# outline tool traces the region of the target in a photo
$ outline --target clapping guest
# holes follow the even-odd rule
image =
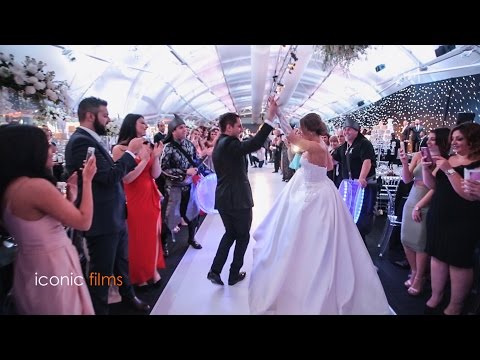
[[[39,128],[26,125],[8,125],[0,127],[0,200],[1,217],[8,232],[15,238],[19,248],[14,267],[13,297],[18,314],[40,315],[59,314],[70,315],[95,314],[85,279],[83,278],[78,253],[64,230],[64,225],[86,231],[91,227],[93,213],[92,180],[96,172],[96,160],[94,155],[89,159],[81,172],[83,181],[83,191],[81,195],[81,204],[78,209],[55,188],[55,179],[51,176],[52,160],[52,149],[43,131]],[[70,179],[70,185],[75,183]]]
[[[124,186],[126,195],[128,215],[127,220],[129,236],[128,246],[129,260],[129,273],[132,284],[145,285],[149,282],[156,284],[160,281],[159,269],[166,268],[159,236],[161,232],[161,215],[160,194],[155,183],[155,178],[159,177],[161,172],[159,158],[163,150],[163,143],[159,142],[151,146],[147,141],[136,157],[137,166],[123,178]],[[126,152],[131,139],[144,137],[148,127],[143,116],[136,114],[128,114],[123,121],[119,134],[118,143],[113,149],[112,155],[115,162]]]

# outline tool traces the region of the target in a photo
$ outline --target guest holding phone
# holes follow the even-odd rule
[[[93,221],[92,179],[97,171],[95,155],[91,157],[85,164],[81,173],[83,181],[83,190],[81,194],[81,205],[77,208],[59,192],[55,186],[56,182],[51,173],[53,148],[49,144],[45,135],[40,128],[26,125],[6,125],[0,127],[0,167],[2,171],[0,175],[0,211],[1,219],[8,233],[13,236],[18,244],[18,251],[14,267],[13,295],[15,307],[18,314],[31,315],[94,315],[94,310],[87,286],[87,279],[83,278],[78,253],[64,230],[64,225],[88,231]],[[77,172],[68,180],[72,191],[77,179]],[[70,196],[76,198],[76,193],[67,190]]]
[[[470,179],[468,180],[464,180],[463,185],[465,192],[470,194],[475,199],[480,201],[480,180],[474,180]]]
[[[429,257],[425,250],[427,236],[426,223],[426,215],[428,212],[430,202],[434,191],[426,187],[423,181],[421,160],[423,154],[430,154],[427,148],[421,148],[422,152],[415,153],[409,166],[407,157],[403,146],[399,151],[399,155],[403,166],[402,173],[402,181],[407,184],[413,181],[413,186],[404,205],[402,215],[401,240],[411,271],[410,277],[406,280],[404,284],[407,288],[408,294],[415,296],[420,295],[423,291],[425,279],[425,274],[428,264]],[[443,155],[448,154],[449,148],[449,138],[450,130],[447,128],[441,128],[431,131],[428,137],[427,146],[432,147],[437,147]]]
[[[132,284],[142,286],[150,284],[159,285],[160,278],[159,269],[165,268],[165,262],[159,236],[162,224],[161,217],[160,193],[155,183],[155,178],[159,177],[161,172],[159,159],[163,150],[163,143],[159,142],[154,145],[145,140],[143,146],[135,158],[137,165],[134,169],[124,176],[123,180],[127,203],[128,216],[127,220],[129,236],[128,248],[129,252],[129,273]],[[113,149],[112,154],[114,162],[122,157],[132,139],[144,137],[148,127],[143,116],[138,114],[128,114],[123,120],[118,139],[118,143]]]
[[[106,126],[110,120],[106,101],[95,97],[89,97],[80,101],[78,108],[78,116],[80,125],[70,138],[65,150],[66,170],[71,173],[82,167],[86,156],[88,147],[94,147],[98,170],[92,181],[94,212],[92,225],[85,233],[90,260],[89,265],[89,277],[98,275],[115,278],[121,277],[122,283],[118,290],[124,301],[139,311],[146,312],[150,311],[150,305],[142,301],[136,296],[128,275],[128,234],[126,226],[126,211],[125,196],[122,184],[122,178],[137,166],[135,156],[141,149],[144,139],[137,138],[130,141],[127,150],[122,157],[115,162],[102,144],[100,135],[106,135]],[[96,314],[108,314],[108,293],[110,283],[106,281],[89,287],[90,293]],[[79,185],[79,195],[83,190],[83,183],[80,178]]]
[[[435,189],[427,217],[427,240],[426,251],[431,257],[431,280],[432,294],[426,305],[426,313],[439,313],[442,309],[438,308],[442,301],[446,284],[449,278],[451,283],[451,293],[448,305],[443,312],[447,315],[458,315],[462,313],[464,302],[471,288],[473,280],[473,273],[474,249],[478,239],[478,215],[480,211],[480,204],[472,194],[465,191],[462,185],[464,169],[472,169],[480,167],[480,124],[466,123],[451,129],[450,140],[455,154],[449,157],[445,154],[432,155],[433,163],[428,162],[424,156],[423,161],[423,173],[424,183],[431,189]]]

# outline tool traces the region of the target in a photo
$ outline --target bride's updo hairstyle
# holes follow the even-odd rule
[[[327,135],[328,131],[326,124],[324,123],[319,115],[315,113],[310,113],[301,118],[300,123],[301,128],[308,130],[308,131],[316,134],[317,135]]]

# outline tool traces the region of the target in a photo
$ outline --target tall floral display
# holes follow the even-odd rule
[[[54,80],[56,72],[44,70],[47,64],[43,62],[27,56],[22,63],[16,61],[13,55],[7,55],[0,52],[0,115],[5,117],[8,122],[17,119],[34,119],[38,123],[42,123],[47,122],[57,127],[59,131],[65,131],[65,123],[68,119],[68,115],[70,112],[71,100],[68,94],[68,86],[66,81],[58,81]]]
[[[113,118],[106,126],[107,135],[105,136],[101,136],[103,142],[106,148],[110,151],[112,150],[113,146],[117,144],[119,134],[122,122],[123,121],[118,118]]]
[[[348,68],[355,60],[359,59],[361,55],[366,55],[366,52],[370,45],[314,45],[314,53],[322,60],[324,68],[327,69],[337,65],[344,69],[348,69]]]

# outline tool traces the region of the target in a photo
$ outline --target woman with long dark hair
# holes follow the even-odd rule
[[[128,213],[127,219],[129,239],[128,243],[129,249],[129,273],[132,284],[145,285],[149,282],[157,285],[160,280],[159,269],[166,268],[162,249],[160,245],[161,223],[161,215],[160,194],[155,182],[156,178],[160,176],[161,171],[159,158],[163,150],[163,143],[159,142],[153,145],[146,140],[143,147],[136,157],[137,166],[123,178],[124,187],[126,196]],[[121,157],[126,150],[130,141],[135,138],[145,136],[147,125],[143,116],[138,114],[128,114],[123,121],[118,138],[118,143],[113,149],[112,154],[114,161]]]
[[[92,224],[93,206],[91,183],[96,171],[96,161],[94,155],[87,161],[81,174],[75,173],[68,179],[67,199],[57,190],[51,170],[53,165],[51,148],[44,132],[39,128],[26,125],[7,125],[0,128],[0,214],[5,227],[18,244],[18,252],[14,267],[13,295],[16,310],[20,314],[38,315],[43,314],[62,314],[67,315],[94,314],[93,308],[86,282],[82,275],[78,252],[65,232],[64,225],[83,231],[88,230]],[[83,187],[81,205],[77,209],[70,200],[75,200],[77,193],[77,177],[82,175]]]

